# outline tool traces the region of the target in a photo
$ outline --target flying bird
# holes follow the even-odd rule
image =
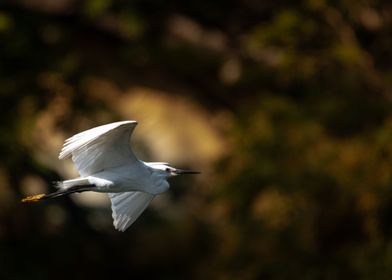
[[[57,191],[52,193],[35,195],[24,198],[21,202],[35,202],[67,195],[72,193],[89,191],[107,193],[111,202],[113,222],[115,229],[123,231],[130,227],[146,208],[155,196],[169,190],[168,178],[182,174],[197,174],[201,172],[189,170],[184,170],[172,167],[167,162],[145,162],[137,159],[130,147],[130,137],[138,122],[130,120],[112,123],[96,127],[79,133],[66,140],[59,155],[59,160],[70,156],[80,175],[79,178],[56,182]]]

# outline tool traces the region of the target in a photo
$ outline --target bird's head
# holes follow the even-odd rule
[[[146,163],[149,167],[153,169],[155,173],[156,172],[159,173],[167,178],[183,174],[199,174],[201,173],[197,171],[180,169],[172,167],[167,163],[159,162],[149,162],[151,163]]]

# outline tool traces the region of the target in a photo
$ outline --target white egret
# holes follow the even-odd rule
[[[167,178],[181,174],[196,174],[200,172],[177,169],[164,162],[144,162],[136,158],[130,147],[130,137],[137,123],[136,121],[122,121],[96,127],[77,134],[66,140],[58,158],[63,159],[70,156],[80,174],[79,178],[63,181],[56,183],[57,191],[49,194],[42,194],[30,196],[21,201],[26,202],[33,202],[58,197],[72,193],[90,191],[108,193],[111,203],[113,222],[114,227],[120,231],[124,231],[137,219],[150,203],[154,196],[163,193],[169,189]]]

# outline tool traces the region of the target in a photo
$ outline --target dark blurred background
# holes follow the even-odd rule
[[[162,1],[141,0],[125,1],[101,0],[2,0],[0,8],[0,279],[7,279],[193,279],[392,279],[392,3],[386,0],[363,1],[359,0],[331,1],[326,0]],[[53,191],[52,181],[77,176],[70,160],[58,161],[57,156],[64,139],[79,131],[110,122],[129,119],[139,120],[132,142],[136,154],[145,161],[168,161],[175,166],[201,170],[203,175],[172,179],[169,193],[158,197],[126,233],[116,232],[112,225],[110,206],[105,196],[83,194],[41,203],[24,205],[19,202],[24,195]]]

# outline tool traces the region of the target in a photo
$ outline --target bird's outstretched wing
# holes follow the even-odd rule
[[[72,155],[72,159],[81,176],[88,176],[103,170],[103,169],[129,164],[137,160],[130,147],[130,137],[137,123],[136,121],[121,121],[93,128],[77,134],[66,140],[58,159],[62,159]]]
[[[141,214],[146,208],[154,197],[154,195],[148,193],[136,191],[135,192],[113,193],[107,193],[111,201],[112,214],[113,220],[113,224],[116,229],[120,231],[125,231]]]

